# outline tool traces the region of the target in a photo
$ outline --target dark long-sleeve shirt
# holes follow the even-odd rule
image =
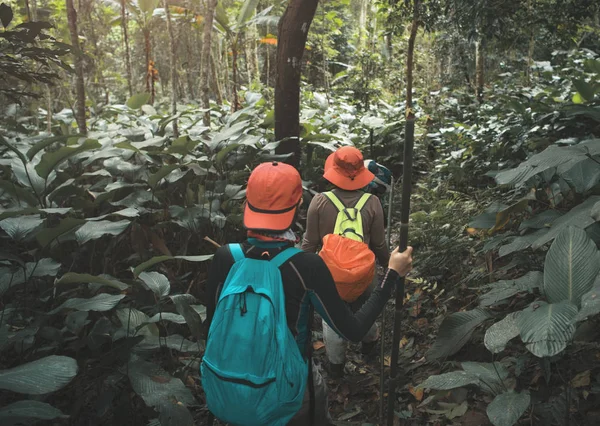
[[[329,270],[320,257],[313,253],[302,252],[295,255],[280,267],[284,289],[287,320],[288,326],[295,337],[301,351],[306,357],[310,341],[310,325],[311,311],[313,307],[335,331],[350,341],[359,342],[369,330],[391,295],[392,290],[399,277],[398,272],[388,269],[380,284],[358,312],[353,313],[345,302],[340,298]],[[206,288],[208,296],[207,311],[207,327],[210,325],[221,290],[234,261],[228,245],[218,249],[212,262]],[[252,244],[245,242],[242,247],[247,257],[260,259],[265,250],[271,258],[290,245],[253,240]]]
[[[315,253],[322,244],[322,240],[324,236],[333,232],[338,212],[333,203],[323,194],[317,194],[312,200],[308,209],[306,230],[302,244],[302,250]],[[374,253],[380,265],[387,266],[390,256],[385,237],[384,214],[380,200],[375,196],[371,196],[361,211],[364,236],[364,240]],[[348,191],[336,189],[332,191],[346,207],[353,207],[364,193],[363,191]]]

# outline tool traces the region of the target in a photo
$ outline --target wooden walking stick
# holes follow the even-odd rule
[[[414,0],[413,20],[408,44],[407,57],[407,70],[406,75],[407,85],[405,138],[404,149],[404,162],[402,184],[401,213],[401,221],[399,241],[399,248],[401,252],[405,251],[408,245],[408,226],[410,210],[410,203],[414,136],[415,116],[412,110],[412,78],[414,46],[418,28],[418,12],[419,0]],[[401,324],[404,295],[405,278],[403,277],[399,280],[396,290],[396,297],[394,317],[392,352],[391,358],[388,400],[387,425],[393,426],[394,408],[396,398],[399,346],[401,335]]]
[[[385,308],[382,312],[380,354],[380,419],[382,423],[384,420],[384,398],[383,396],[385,392],[384,370],[385,366],[384,360],[385,354],[385,341],[384,337],[386,320],[386,313]],[[390,248],[391,238],[391,234],[393,203],[394,179],[391,175],[390,186],[390,192],[388,196],[388,215],[386,235],[387,247]]]

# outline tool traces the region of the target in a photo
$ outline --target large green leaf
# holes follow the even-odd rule
[[[254,13],[259,2],[259,0],[245,0],[240,11],[238,15],[237,20],[236,30],[239,31],[247,21],[251,18]]]
[[[128,285],[119,281],[115,278],[105,275],[94,276],[94,275],[69,272],[56,281],[56,285],[64,284],[87,283],[92,283],[110,287],[111,287],[122,291],[130,287]]]
[[[584,193],[594,188],[600,180],[600,165],[596,160],[589,158],[574,165],[566,170],[561,166],[558,167],[558,172],[567,183],[574,188],[577,193]]]
[[[133,272],[134,276],[138,278],[139,274],[156,264],[159,263],[170,260],[183,260],[193,262],[201,262],[206,261],[212,259],[213,255],[203,255],[199,256],[160,256],[154,257],[136,267]]]
[[[170,291],[170,282],[166,276],[157,272],[141,272],[139,277],[154,294],[159,298],[163,297],[168,295]]]
[[[489,351],[495,354],[502,352],[505,348],[508,342],[519,335],[519,329],[516,322],[516,319],[520,312],[514,312],[509,314],[502,320],[492,325],[486,332],[484,339],[484,344]]]
[[[194,406],[198,405],[191,392],[183,383],[180,379],[173,377],[159,366],[139,358],[132,356],[128,364],[128,374],[131,385],[134,390],[144,401],[149,407],[158,407],[165,400],[173,399],[187,406]]]
[[[469,385],[477,385],[479,382],[478,378],[464,371],[454,371],[452,372],[446,373],[439,375],[430,376],[427,380],[419,385],[420,388],[439,390],[448,390],[466,386]]]
[[[13,289],[18,286],[24,283],[28,280],[34,277],[52,276],[56,276],[61,266],[62,265],[50,258],[43,258],[36,262],[30,262],[25,265],[25,271],[21,267],[15,271],[8,270],[7,268],[0,268],[0,297],[4,295],[9,289]]]
[[[543,293],[551,303],[567,301],[575,305],[580,305],[581,296],[590,290],[600,270],[600,253],[593,242],[584,230],[570,225],[562,231],[555,240],[549,250],[545,258]]]
[[[172,322],[178,324],[186,324],[185,318],[181,315],[169,312],[162,312],[156,314],[147,321],[150,323],[154,323],[162,321],[167,321]]]
[[[65,415],[58,409],[46,403],[33,400],[21,400],[8,405],[0,409],[0,424],[7,426],[32,424],[38,420],[44,420],[65,419],[70,416]]]
[[[591,290],[583,295],[581,299],[581,309],[576,317],[576,321],[580,321],[597,314],[600,313],[600,274],[596,279],[594,286]]]
[[[194,426],[195,424],[194,418],[188,408],[174,401],[166,399],[158,406],[160,426]]]
[[[149,101],[151,96],[150,93],[139,93],[141,94],[136,94],[130,97],[126,103],[127,107],[131,108],[132,109],[138,109],[140,108]]]
[[[536,231],[522,236],[518,236],[513,239],[507,244],[501,246],[498,251],[499,257],[503,257],[518,251],[523,251],[530,247],[536,241],[548,233],[548,228],[537,229]]]
[[[72,135],[65,135],[47,138],[42,139],[32,146],[27,152],[27,156],[29,160],[32,160],[38,152],[44,149],[57,142],[65,142],[72,138],[82,137],[84,135],[77,134]]]
[[[15,201],[18,201],[20,205],[23,202],[30,206],[36,206],[40,203],[36,197],[30,190],[23,188],[12,182],[4,180],[0,180],[0,190],[6,194],[11,195]]]
[[[532,244],[532,248],[535,250],[553,239],[565,228],[572,225],[584,229],[595,221],[591,216],[594,205],[598,202],[600,202],[600,196],[591,196],[588,199],[554,221],[548,233],[541,236]]]
[[[459,351],[469,340],[475,328],[491,316],[485,309],[477,308],[469,311],[453,313],[444,319],[439,329],[438,336],[434,344],[428,351],[426,355],[429,360],[438,359],[452,355]]]
[[[153,189],[155,189],[158,183],[164,178],[172,172],[182,166],[178,164],[173,164],[171,165],[167,165],[163,166],[155,173],[149,176],[148,181],[148,185]]]
[[[52,315],[65,309],[73,309],[81,311],[94,311],[101,312],[110,310],[116,306],[126,295],[111,295],[106,293],[102,293],[88,299],[78,298],[71,298],[55,309],[48,313]]]
[[[529,391],[525,390],[521,392],[508,391],[496,396],[492,402],[487,406],[487,415],[494,426],[512,426],[516,424],[520,418],[530,405],[530,396]]]
[[[11,369],[0,371],[0,389],[8,390],[14,392],[33,395],[41,395],[50,393],[59,390],[68,384],[77,375],[78,369],[77,363],[74,359],[69,357],[52,355]]]
[[[491,288],[492,290],[480,296],[480,305],[485,307],[493,305],[521,292],[531,292],[533,289],[541,287],[543,283],[543,274],[538,271],[531,271],[519,279],[509,280],[504,280],[486,285],[486,288]]]
[[[144,336],[159,336],[159,331],[157,326],[149,321],[149,317],[144,313],[134,308],[127,308],[117,309],[116,314],[123,327],[122,331],[127,336],[143,335]],[[121,334],[117,332],[113,338],[113,340],[117,340]]]
[[[75,232],[75,237],[77,242],[82,245],[91,240],[98,239],[106,235],[110,235],[114,236],[119,235],[132,223],[128,220],[123,220],[114,222],[110,221],[88,221]]]
[[[504,389],[504,381],[508,376],[508,372],[502,364],[497,362],[493,363],[467,362],[463,362],[461,366],[466,373],[478,379],[478,385],[486,392],[494,394]]]
[[[4,230],[13,240],[22,241],[28,238],[34,230],[35,231],[44,221],[39,215],[32,215],[30,216],[24,216],[8,218],[0,221],[0,228]]]
[[[548,357],[553,356],[563,351],[572,338],[575,331],[575,327],[573,321],[577,314],[577,307],[567,302],[552,304],[548,304],[541,301],[533,303],[519,315],[516,319],[521,338],[530,352],[538,357]]]
[[[181,314],[185,319],[194,337],[199,340],[203,337],[203,326],[201,317],[191,306],[196,300],[192,295],[186,294],[169,296],[174,303],[179,314]]]
[[[58,226],[51,228],[47,228],[40,231],[36,234],[36,238],[38,242],[42,247],[46,247],[56,239],[74,230],[86,222],[85,220],[68,217],[61,220]]]
[[[591,210],[590,215],[594,220],[600,222],[600,201],[596,202],[598,203],[595,203]]]
[[[562,213],[556,210],[552,209],[547,209],[528,219],[523,221],[520,225],[519,228],[520,231],[526,229],[542,229],[551,226],[554,221],[562,215]]]
[[[573,80],[573,84],[578,92],[585,100],[589,102],[593,100],[595,95],[595,91],[594,86],[586,82],[587,81],[576,79],[578,80]]]
[[[39,163],[35,168],[39,176],[45,179],[47,179],[51,172],[55,170],[62,162],[75,155],[86,151],[101,148],[101,144],[96,140],[88,139],[78,146],[66,146],[52,152],[46,152],[42,157]]]
[[[159,0],[138,0],[139,9],[148,14],[152,14],[159,4]]]

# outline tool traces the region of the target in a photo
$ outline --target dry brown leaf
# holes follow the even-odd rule
[[[417,326],[421,328],[426,327],[428,325],[428,321],[427,318],[419,318],[416,322]]]
[[[391,365],[391,357],[389,356],[385,356],[384,359],[384,366],[390,367]]]
[[[409,392],[414,396],[417,401],[422,401],[424,393],[424,389],[422,388],[415,388],[411,386],[409,386]]]
[[[320,341],[315,341],[313,344],[313,348],[315,351],[319,350],[325,346],[324,342]]]
[[[409,339],[405,336],[404,335],[400,341],[399,347],[402,348],[407,344],[409,340],[407,340]]]
[[[580,373],[573,378],[571,382],[571,386],[574,388],[578,388],[588,386],[590,385],[590,370],[587,370],[581,373]]]
[[[170,377],[160,376],[150,376],[151,380],[158,383],[168,383],[171,379]]]

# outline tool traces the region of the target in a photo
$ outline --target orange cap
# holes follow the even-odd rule
[[[273,162],[259,164],[252,172],[248,181],[244,214],[244,226],[250,230],[285,231],[292,226],[298,204],[302,196],[302,182],[298,171],[293,167],[284,163]]]
[[[324,178],[338,187],[345,190],[357,190],[365,187],[376,177],[364,165],[364,161],[362,153],[356,148],[352,146],[344,146],[333,153],[326,159],[325,167]]]

